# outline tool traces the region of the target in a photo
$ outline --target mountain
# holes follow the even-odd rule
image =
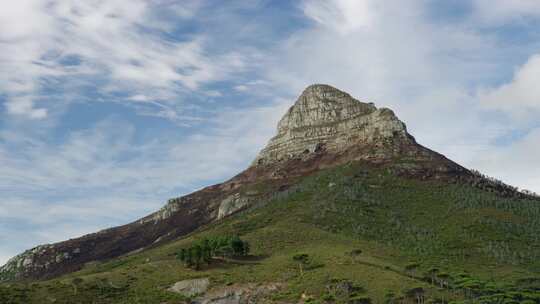
[[[258,155],[251,167],[225,183],[209,187],[184,197],[172,199],[159,211],[128,225],[105,230],[79,238],[56,244],[39,246],[12,259],[0,271],[4,278],[46,279],[77,270],[86,262],[108,259],[169,241],[248,206],[250,199],[238,195],[238,188],[263,180],[272,179],[285,180],[293,176],[304,175],[325,167],[331,167],[351,161],[361,160],[377,163],[389,162],[397,157],[415,159],[415,168],[407,168],[406,172],[413,174],[432,175],[449,174],[453,175],[468,174],[465,170],[442,156],[416,144],[414,138],[407,133],[405,125],[387,108],[378,109],[372,104],[359,102],[348,94],[326,85],[312,85],[305,89],[296,102],[288,111],[278,124],[278,133]]]
[[[540,253],[540,206],[538,198],[521,193],[517,189],[464,168],[440,154],[418,144],[392,110],[359,101],[332,86],[318,84],[307,87],[279,122],[276,134],[248,168],[229,180],[182,197],[170,199],[162,209],[135,222],[63,242],[39,246],[15,257],[0,269],[0,280],[15,282],[43,281],[17,295],[31,302],[33,298],[53,294],[61,304],[62,295],[73,297],[86,292],[85,299],[99,298],[96,289],[108,289],[111,297],[100,298],[103,303],[120,303],[120,298],[146,297],[150,303],[168,299],[170,293],[164,288],[179,279],[202,275],[176,261],[173,256],[186,244],[207,235],[233,234],[249,238],[256,260],[204,269],[205,276],[213,277],[213,287],[228,286],[227,272],[242,285],[236,289],[252,294],[251,283],[264,284],[275,283],[272,288],[283,289],[285,303],[308,292],[314,299],[334,288],[352,289],[328,277],[334,274],[346,281],[362,278],[361,271],[365,272],[364,282],[374,290],[364,292],[382,300],[383,288],[408,287],[418,302],[429,293],[433,299],[443,297],[463,300],[473,296],[484,296],[483,292],[463,290],[458,293],[448,291],[450,274],[441,271],[470,270],[462,278],[478,277],[477,286],[481,280],[526,280],[536,288]],[[302,270],[298,277],[295,262],[289,257],[307,251],[306,274],[312,277],[307,283]],[[74,276],[84,278],[87,289],[75,287],[65,281]],[[169,267],[166,274],[148,270],[154,262]],[[98,277],[122,281],[122,289],[112,283],[95,283]],[[438,274],[427,279],[416,272],[435,270]],[[133,293],[144,286],[148,291],[143,294]],[[279,269],[282,273],[272,273],[268,267]],[[129,280],[142,280],[140,286]]]

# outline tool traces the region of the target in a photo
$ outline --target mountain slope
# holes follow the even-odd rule
[[[177,281],[195,278],[209,278],[212,290],[254,283],[262,285],[274,282],[286,285],[269,300],[295,304],[304,293],[321,301],[329,297],[327,287],[336,281],[347,280],[363,288],[362,295],[371,298],[374,303],[383,303],[386,294],[393,293],[397,303],[418,303],[406,292],[422,287],[424,299],[445,299],[462,300],[488,296],[515,297],[540,297],[540,273],[538,237],[540,208],[538,200],[507,198],[461,183],[450,184],[441,180],[420,180],[396,176],[388,168],[362,163],[353,163],[322,170],[308,176],[289,180],[289,186],[279,189],[265,182],[247,187],[240,194],[272,192],[273,195],[234,215],[200,228],[183,238],[138,253],[101,263],[88,264],[81,271],[55,279],[32,284],[12,284],[9,291],[0,289],[0,300],[3,292],[15,299],[16,291],[20,292],[18,300],[5,303],[43,303],[42,299],[53,298],[55,303],[177,303],[184,299],[166,290]],[[219,260],[198,270],[187,267],[174,257],[181,249],[204,237],[236,234],[251,243],[252,258],[223,262]],[[293,257],[299,253],[308,255],[310,259],[301,275]],[[429,273],[432,268],[439,269],[433,283]],[[74,291],[75,278],[81,282]]]
[[[69,276],[44,282],[23,292],[28,301],[53,294],[58,304],[66,297],[94,300],[98,297],[95,288],[121,286],[118,290],[110,290],[101,303],[131,303],[137,296],[153,303],[173,296],[164,289],[175,281],[195,276],[209,276],[216,288],[230,280],[235,283],[288,282],[283,298],[293,302],[303,291],[320,297],[332,276],[363,282],[369,295],[381,302],[385,288],[397,292],[420,285],[433,297],[451,297],[462,300],[466,296],[431,287],[421,274],[434,265],[453,274],[466,269],[473,275],[486,280],[499,280],[507,283],[537,275],[539,254],[540,210],[538,199],[521,194],[512,188],[470,172],[439,154],[419,145],[392,111],[357,101],[347,94],[327,85],[312,85],[305,90],[279,123],[277,134],[261,152],[250,167],[228,181],[170,201],[159,211],[133,223],[57,244],[42,246],[17,256],[0,269],[2,279],[48,279],[82,269],[72,276],[84,278],[85,285],[73,292]],[[175,251],[203,235],[239,234],[251,242],[257,261],[210,267],[200,272],[188,269],[174,259]],[[313,258],[313,269],[300,276],[290,256],[303,251]],[[363,253],[358,258],[347,254],[360,248]],[[412,262],[419,265],[412,271],[406,266]],[[102,278],[108,280],[108,286],[99,283]],[[111,260],[102,264],[89,262]],[[163,273],[155,268],[168,269]]]

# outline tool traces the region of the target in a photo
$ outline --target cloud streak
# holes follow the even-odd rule
[[[203,34],[176,38],[171,33],[179,30],[177,21],[192,18],[200,7],[193,2],[179,3],[174,2],[137,0],[133,1],[117,0],[106,1],[38,0],[23,0],[7,4],[0,15],[0,43],[0,88],[7,97],[6,109],[9,114],[35,119],[46,119],[50,106],[42,95],[46,89],[44,81],[55,79],[64,91],[73,85],[73,91],[81,90],[81,86],[90,86],[108,98],[114,99],[125,91],[131,91],[134,95],[142,94],[154,100],[160,100],[164,103],[171,103],[206,84],[223,79],[236,71],[242,70],[244,65],[241,55],[233,51],[209,55],[205,49],[206,39]]]
[[[526,118],[530,119],[536,117],[540,111],[540,88],[538,85],[540,82],[540,53],[530,57],[527,62],[516,71],[512,80],[498,87],[481,91],[479,98],[487,107],[499,109],[518,116],[521,118]]]

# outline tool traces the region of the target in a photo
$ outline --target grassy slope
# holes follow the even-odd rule
[[[439,289],[422,280],[407,275],[404,270],[406,265],[416,261],[421,267],[408,275],[418,276],[434,265],[448,273],[468,272],[474,277],[499,284],[511,284],[517,279],[538,276],[540,250],[538,236],[540,232],[540,203],[531,201],[515,201],[504,199],[468,186],[416,181],[396,177],[383,170],[366,170],[359,165],[350,165],[321,172],[305,179],[267,203],[200,230],[181,240],[131,256],[89,265],[80,272],[49,281],[25,285],[12,285],[0,288],[0,302],[15,303],[152,303],[181,303],[182,298],[164,290],[181,279],[210,276],[213,286],[249,282],[286,282],[289,286],[274,299],[298,300],[303,292],[320,297],[331,279],[348,279],[363,287],[376,303],[382,303],[384,295],[389,290],[399,294],[402,290],[422,286],[433,296],[461,299],[461,295]],[[173,256],[179,249],[206,235],[239,234],[251,243],[252,253],[259,258],[231,263],[215,264],[200,271],[188,270]],[[312,259],[313,269],[306,271],[302,278],[299,274],[298,265],[290,258],[296,253],[307,253]],[[363,252],[355,259],[347,253],[360,248]],[[83,278],[83,282],[77,286],[72,282],[75,277]],[[255,185],[259,191],[264,191],[265,185]]]

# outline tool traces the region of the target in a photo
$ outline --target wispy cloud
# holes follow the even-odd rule
[[[113,116],[100,122],[90,129],[70,133],[69,138],[59,146],[53,146],[44,141],[33,138],[22,140],[19,136],[12,138],[7,134],[0,138],[5,144],[0,146],[0,162],[4,164],[0,181],[0,191],[6,195],[13,194],[23,197],[25,193],[36,195],[40,193],[48,198],[58,192],[88,194],[97,189],[109,194],[125,192],[142,195],[146,193],[161,194],[164,200],[172,189],[191,189],[202,181],[223,178],[235,168],[248,164],[257,151],[272,134],[274,124],[284,111],[284,102],[262,107],[256,107],[237,112],[233,108],[221,113],[208,122],[207,128],[186,136],[175,136],[173,132],[168,132],[170,137],[161,137],[140,143],[135,140],[136,126]],[[9,143],[19,146],[17,150],[8,150]]]
[[[489,151],[483,151],[484,153],[476,155],[474,160],[475,168],[482,171],[489,171],[493,176],[502,177],[507,180],[517,181],[516,185],[523,189],[532,190],[536,192],[540,192],[540,168],[538,165],[540,161],[540,128],[533,128],[532,130],[528,130],[525,135],[517,138],[508,143],[499,146],[495,148],[492,147]]]
[[[375,1],[357,0],[337,0],[335,1],[306,1],[302,2],[302,9],[307,16],[323,26],[331,28],[342,34],[345,34],[365,28],[371,27],[376,20],[373,14],[373,7],[377,5]]]
[[[516,71],[512,80],[498,87],[482,90],[479,97],[486,107],[499,109],[525,119],[536,119],[540,111],[540,80],[540,55],[537,54],[530,57],[529,60]]]
[[[127,91],[136,95],[143,94],[149,98],[167,103],[178,103],[179,97],[208,83],[222,79],[244,67],[241,55],[233,51],[210,55],[205,48],[206,38],[203,34],[193,34],[180,38],[172,33],[183,30],[178,22],[193,17],[199,8],[198,2],[149,1],[137,0],[133,1],[119,0],[104,1],[38,0],[24,0],[5,4],[0,15],[0,88],[8,98],[6,105],[8,113],[41,120],[47,116],[49,105],[43,91],[49,89],[43,81],[59,80],[60,90],[67,90],[71,84],[76,91],[86,84],[111,99]]]

